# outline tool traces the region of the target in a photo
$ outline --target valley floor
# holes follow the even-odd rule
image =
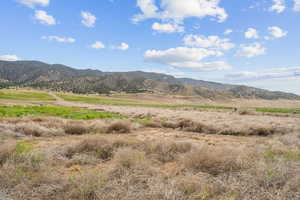
[[[0,200],[41,200],[45,199],[106,200],[239,200],[298,200],[300,195],[300,119],[298,114],[263,113],[250,110],[177,108],[173,109],[147,106],[105,105],[82,102],[68,101],[53,93],[49,93],[43,101],[23,100],[29,97],[22,95],[22,101],[5,99],[5,95],[0,96],[2,101],[0,124]],[[30,109],[17,107],[9,109],[3,105],[31,105]],[[10,199],[1,194],[6,191]]]

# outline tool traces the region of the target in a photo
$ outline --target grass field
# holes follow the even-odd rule
[[[267,113],[274,113],[289,114],[300,114],[300,108],[296,109],[298,108],[293,109],[291,108],[256,108],[254,109],[258,112]]]
[[[80,119],[85,120],[100,118],[123,118],[121,115],[108,113],[104,112],[98,112],[90,110],[79,108],[68,107],[46,106],[0,106],[0,117],[14,117],[35,116],[53,116],[71,119],[75,119],[80,120]]]
[[[57,95],[66,101],[85,103],[92,104],[110,105],[119,106],[145,107],[162,108],[169,108],[173,109],[178,108],[185,108],[200,109],[223,110],[232,110],[236,107],[230,106],[207,105],[200,105],[178,104],[174,105],[162,104],[153,104],[145,103],[142,101],[138,101],[123,99],[104,97],[93,96],[93,97],[88,96],[84,96],[64,94],[59,94]],[[251,110],[262,113],[286,114],[300,114],[300,108],[288,108],[256,107],[243,107],[238,109],[243,110]]]
[[[19,101],[36,101],[45,102],[54,101],[55,99],[47,93],[45,92],[34,91],[16,90],[6,90],[2,89],[1,91],[0,89],[0,100],[4,100]]]
[[[100,97],[96,96],[92,97],[75,95],[63,94],[58,94],[58,96],[67,101],[77,102],[95,104],[109,105],[122,106],[144,107],[165,108],[189,108],[187,107],[198,109],[196,108],[203,109],[233,109],[233,107],[225,106],[204,105],[196,105],[176,104],[177,105],[162,104],[146,103],[142,101],[129,100],[125,99],[121,99],[105,97]]]
[[[0,106],[0,198],[2,193],[7,193],[8,199],[23,200],[71,199],[76,200],[131,200],[135,199],[156,200],[234,200],[250,199],[265,200],[298,200],[300,195],[300,118],[296,115],[278,115],[278,113],[287,114],[299,114],[299,109],[282,106],[284,108],[257,107],[261,104],[241,107],[234,113],[235,103],[225,106],[205,105],[193,105],[194,101],[175,101],[171,96],[169,104],[162,104],[167,101],[156,96],[146,99],[135,96],[119,97],[73,95],[59,94],[65,101],[56,97],[57,101],[48,102],[52,97],[42,92],[2,91],[2,100],[16,106]],[[27,106],[37,101],[43,103],[43,106]],[[274,113],[277,115],[262,115],[261,113]]]

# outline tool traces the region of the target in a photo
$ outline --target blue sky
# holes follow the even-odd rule
[[[281,90],[300,94],[300,62],[299,58],[300,30],[300,0],[244,0],[240,1],[222,0],[87,0],[2,0],[0,10],[0,59],[12,61],[17,60],[37,60],[49,63],[59,63],[78,68],[91,68],[106,71],[128,71],[139,70],[166,73],[179,77],[187,77],[205,80],[247,85],[274,90]]]

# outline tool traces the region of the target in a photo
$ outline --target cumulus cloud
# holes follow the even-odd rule
[[[62,37],[51,35],[49,36],[43,36],[40,38],[44,40],[55,41],[61,43],[74,43],[76,40],[74,38],[68,37]]]
[[[204,37],[206,36],[197,35],[189,34],[191,35],[186,35],[183,40],[185,45],[193,47],[198,47],[215,49],[220,50],[228,50],[234,48],[235,46],[234,44],[230,42],[230,39],[224,38],[226,39],[222,39],[217,36],[212,36]]]
[[[145,70],[142,71],[146,72],[151,73],[156,73],[169,75],[177,77],[181,77],[185,75],[185,73],[180,71],[172,72],[164,70],[154,69],[149,69]]]
[[[154,24],[153,22],[152,29],[154,30],[161,33],[169,33],[184,32],[184,27],[177,24],[166,23],[164,24],[159,23],[155,22]]]
[[[129,49],[129,45],[127,43],[123,42],[119,45],[112,48],[115,49],[124,51]]]
[[[258,31],[256,29],[252,28],[248,28],[248,29],[245,33],[245,35],[244,33],[245,38],[250,39],[258,39],[259,37]]]
[[[96,20],[97,20],[96,16],[95,16],[91,13],[90,12],[82,11],[81,14],[82,19],[81,21],[83,25],[90,28],[95,26]]]
[[[221,8],[219,5],[220,0],[191,0],[187,1],[177,0],[161,0],[157,1],[153,0],[137,0],[137,6],[141,11],[141,13],[134,16],[133,19],[134,22],[139,22],[148,19],[152,18],[156,18],[164,20],[170,20],[177,23],[181,23],[185,19],[190,17],[203,18],[208,16],[212,17],[216,19],[220,22],[222,22],[226,20],[228,16],[224,8]]]
[[[177,48],[173,48],[165,50],[150,50],[146,51],[144,57],[145,61],[168,65],[176,68],[183,69],[187,69],[199,71],[203,71],[224,70],[229,69],[232,67],[226,63],[221,61],[213,62],[200,62],[205,58],[212,56],[219,56],[220,52],[212,50],[201,48],[178,47]]]
[[[91,45],[89,46],[92,48],[97,49],[101,49],[105,48],[105,46],[102,42],[98,41],[97,41]]]
[[[300,77],[300,66],[296,66],[298,67],[286,67],[282,68],[270,69],[266,71],[261,71],[255,72],[245,71],[227,74],[225,77],[228,79],[236,81],[256,80],[276,79],[277,78],[291,78]]]
[[[285,0],[272,0],[273,4],[269,9],[270,11],[274,11],[278,13],[284,12],[283,11],[286,9],[285,2],[286,4]]]
[[[247,45],[243,44],[241,45],[239,50],[238,51],[236,55],[242,57],[252,58],[253,57],[265,54],[266,53],[266,49],[259,43],[255,43]]]
[[[54,17],[50,15],[48,15],[46,11],[38,10],[36,10],[35,13],[35,19],[39,21],[41,24],[50,25],[56,25],[57,23]]]
[[[285,31],[279,27],[275,26],[271,26],[273,27],[268,27],[269,32],[271,36],[271,39],[280,38],[287,36],[288,32],[286,31]]]
[[[232,33],[234,31],[231,29],[227,29],[224,31],[224,35],[228,35]]]
[[[299,12],[300,10],[300,0],[294,0],[294,11]]]
[[[51,0],[19,0],[17,1],[31,8],[34,8],[36,6],[41,6],[45,7],[49,5],[50,1]]]
[[[21,59],[19,57],[15,55],[11,55],[7,54],[8,55],[0,55],[0,60],[3,61],[17,61]]]

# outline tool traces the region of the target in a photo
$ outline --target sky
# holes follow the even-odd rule
[[[130,0],[2,0],[0,5],[0,60],[14,61],[19,60],[36,60],[52,64],[62,64],[81,69],[90,68],[105,71],[141,71],[163,73],[172,75],[176,77],[185,77],[209,81],[247,85],[272,90],[300,93],[300,0]]]

